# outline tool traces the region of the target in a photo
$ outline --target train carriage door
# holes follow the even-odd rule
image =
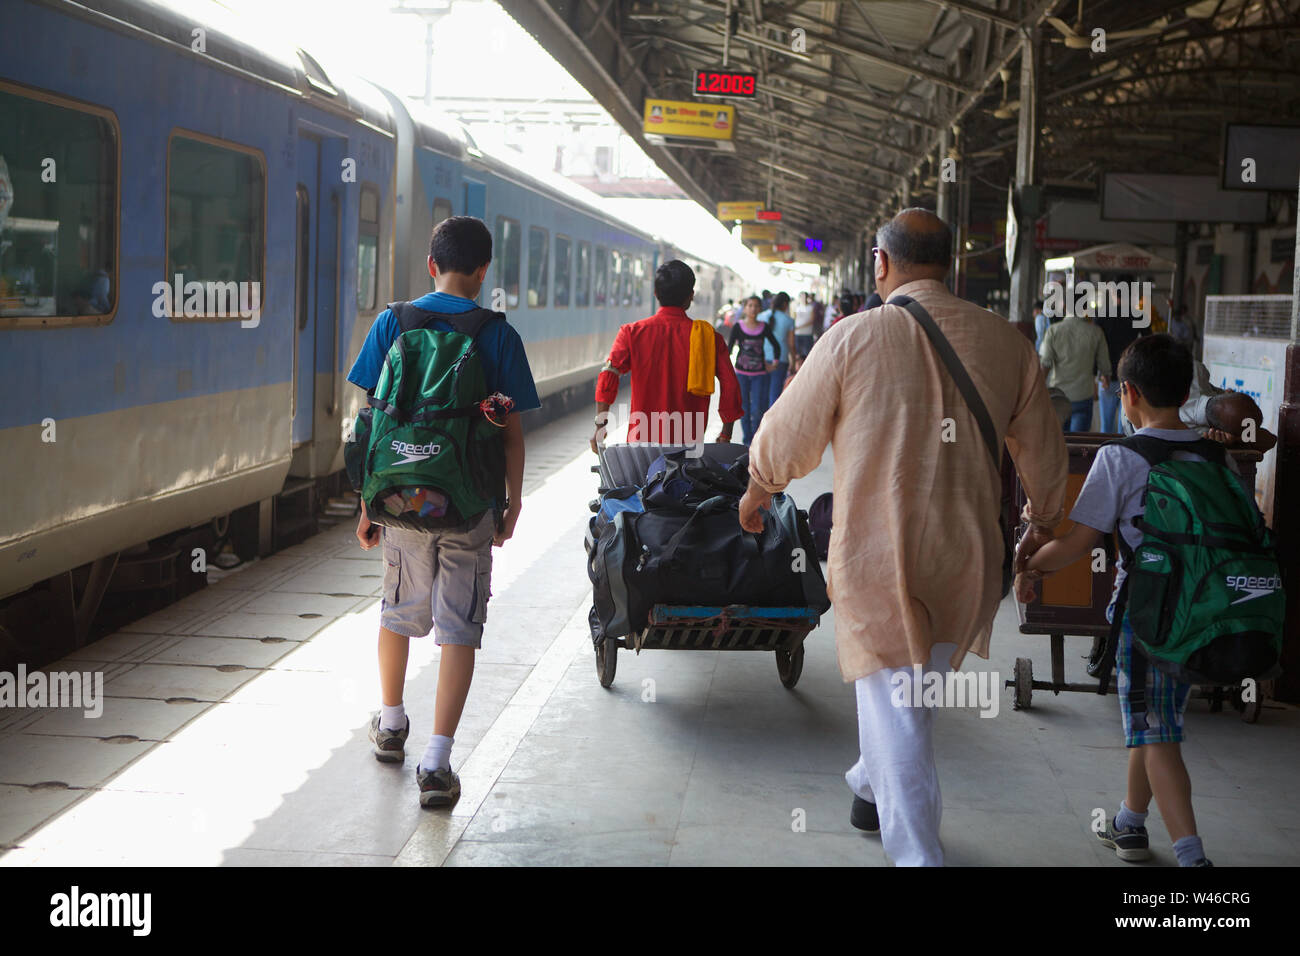
[[[320,217],[319,184],[321,143],[317,137],[301,134],[298,141],[297,160],[297,197],[295,267],[292,440],[294,448],[311,440],[313,427],[315,334],[316,295],[318,290],[316,257],[319,247],[316,237],[317,221]]]
[[[341,144],[301,132],[297,157],[297,214],[295,240],[295,328],[292,441],[295,448],[313,440],[317,394],[322,395],[321,410],[332,415],[335,401],[339,310],[340,251],[342,187],[323,172],[338,166],[330,162],[342,148]],[[310,476],[317,472],[312,463],[295,461],[292,473]]]
[[[464,184],[464,215],[472,216],[486,221],[485,198],[486,188],[484,184],[465,179]]]

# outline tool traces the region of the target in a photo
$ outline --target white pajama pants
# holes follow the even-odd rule
[[[911,688],[915,672],[910,666],[881,669],[855,681],[859,728],[860,755],[856,764],[846,773],[846,781],[857,796],[876,804],[880,819],[883,848],[896,866],[943,866],[943,855],[939,837],[942,802],[932,743],[934,707],[911,706]],[[947,673],[956,646],[950,643],[933,645],[930,661],[923,672]],[[906,674],[907,706],[895,706],[890,697],[899,695],[892,677],[901,672]]]

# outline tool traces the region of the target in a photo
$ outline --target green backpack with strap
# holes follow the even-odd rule
[[[351,439],[345,444],[345,461],[350,481],[359,494],[369,520],[377,525],[425,531],[471,528],[490,507],[500,512],[505,496],[505,461],[501,428],[511,403],[503,396],[489,394],[476,340],[485,324],[505,317],[500,313],[478,308],[461,314],[432,313],[405,302],[388,305],[402,330],[388,352],[373,394],[357,416]],[[451,325],[453,332],[427,328],[435,321]]]
[[[1132,697],[1144,704],[1146,662],[1184,683],[1226,685],[1278,676],[1286,602],[1273,537],[1248,492],[1226,465],[1225,448],[1215,441],[1171,442],[1137,434],[1116,443],[1141,455],[1151,466],[1143,499],[1144,513],[1131,519],[1144,536],[1141,545],[1131,550],[1119,535],[1128,578],[1113,617],[1119,621],[1126,605],[1134,636]],[[1200,454],[1205,461],[1176,461],[1170,456],[1177,450]]]

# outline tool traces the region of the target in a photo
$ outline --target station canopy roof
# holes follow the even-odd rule
[[[1225,123],[1300,124],[1300,0],[885,0],[502,0],[502,5],[560,61],[688,194],[711,209],[720,200],[769,200],[791,231],[832,241],[852,239],[891,215],[902,203],[933,204],[940,168],[941,137],[946,130],[959,178],[978,190],[1004,194],[1015,168],[1023,38],[1029,36],[1039,52],[1036,116],[1027,119],[1038,129],[1035,182],[1096,189],[1105,171],[1218,174]],[[756,74],[756,95],[751,99],[712,100],[737,106],[732,151],[655,144],[641,132],[645,99],[692,101],[695,70],[722,70],[725,44],[728,70]],[[1097,28],[1105,31],[1105,52],[1094,51]]]

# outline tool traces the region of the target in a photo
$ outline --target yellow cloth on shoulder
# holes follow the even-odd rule
[[[716,333],[711,323],[705,320],[697,319],[692,321],[689,351],[688,389],[691,395],[704,396],[713,394],[716,363]]]

